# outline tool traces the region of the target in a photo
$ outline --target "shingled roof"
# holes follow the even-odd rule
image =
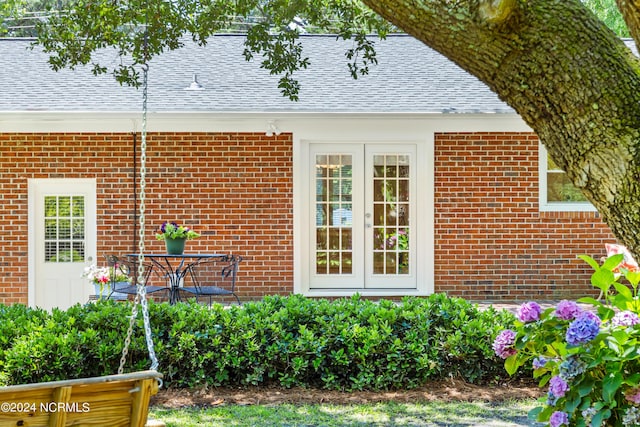
[[[150,62],[149,93],[149,110],[157,112],[308,112],[383,113],[512,113],[514,112],[481,82],[441,55],[410,36],[393,34],[385,40],[376,42],[379,64],[371,69],[370,74],[354,81],[349,74],[344,53],[353,44],[325,35],[301,35],[305,53],[310,59],[311,66],[295,75],[301,83],[300,100],[295,103],[282,96],[277,86],[277,77],[260,68],[259,61],[246,62],[242,56],[244,37],[239,35],[216,35],[203,48],[189,42],[183,48],[164,54]],[[133,88],[120,86],[111,75],[94,76],[88,69],[50,71],[47,62],[47,56],[37,49],[29,50],[32,40],[0,38],[0,94],[0,112],[123,112],[140,110],[141,92]],[[108,66],[118,62],[115,52],[101,52]],[[196,91],[184,90],[191,84],[194,73],[204,89]]]

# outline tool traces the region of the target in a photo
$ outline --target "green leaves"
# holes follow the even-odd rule
[[[592,285],[602,290],[607,290],[609,286],[615,282],[615,277],[613,273],[609,270],[605,269],[600,269],[593,273],[591,277],[591,281]]]
[[[275,296],[229,308],[214,304],[211,308],[194,303],[168,304],[150,304],[150,313],[156,351],[166,385],[173,387],[227,386],[275,384],[286,387],[303,386],[345,390],[366,389],[410,388],[422,385],[429,379],[459,377],[474,382],[491,381],[503,375],[502,362],[493,355],[491,342],[497,331],[513,321],[513,315],[505,311],[481,310],[466,301],[438,294],[428,298],[405,298],[400,305],[391,301],[372,302],[358,297],[334,300],[310,299],[297,295],[286,297]],[[116,373],[131,310],[130,304],[102,301],[95,304],[79,305],[52,314],[19,306],[0,307],[0,376],[14,383],[66,378],[70,372],[79,377]],[[131,344],[127,369],[145,369],[149,363],[143,333],[136,333]]]
[[[374,42],[366,37],[364,34],[357,34],[354,40],[357,46],[348,50],[345,54],[346,58],[349,60],[348,67],[352,77],[356,80],[359,76],[368,74],[369,70],[369,65],[376,65],[377,63],[376,53],[374,47]]]
[[[595,378],[587,376],[582,380],[580,381],[574,386],[578,396],[582,398],[589,395],[593,391],[595,384]]]
[[[601,266],[589,256],[579,256],[595,269],[590,280],[594,287],[602,291],[604,303],[592,298],[582,298],[578,301],[594,306],[588,313],[576,313],[577,305],[564,301],[554,308],[543,312],[538,320],[525,323],[515,321],[517,354],[506,360],[505,367],[509,374],[536,359],[534,376],[542,387],[552,383],[551,378],[558,377],[567,383],[569,389],[554,397],[551,385],[546,405],[536,409],[529,414],[541,421],[548,421],[554,412],[559,411],[569,414],[570,425],[583,426],[610,425],[608,419],[616,420],[613,425],[619,425],[630,406],[625,394],[637,394],[640,377],[639,347],[640,329],[637,291],[638,275],[619,267],[624,255],[616,255],[606,259]],[[590,338],[596,324],[598,335],[591,339],[580,339],[581,345],[567,345],[567,330],[571,330],[574,337],[587,332],[587,324]],[[596,310],[598,319],[593,318]],[[625,278],[629,284],[622,283]]]
[[[509,357],[505,360],[505,368],[507,372],[510,376],[513,376],[517,371],[519,367],[523,365],[525,360],[521,357],[518,357],[518,353]]]
[[[142,65],[166,51],[181,48],[187,36],[200,45],[206,44],[209,37],[221,31],[243,32],[247,35],[243,54],[247,61],[258,59],[262,67],[272,74],[280,76],[278,85],[283,95],[295,101],[299,98],[300,85],[293,75],[309,66],[308,58],[304,55],[299,38],[299,30],[290,25],[294,21],[303,23],[310,32],[328,32],[346,40],[353,39],[355,47],[346,52],[348,68],[354,78],[368,73],[369,67],[377,63],[373,41],[365,36],[375,34],[383,38],[392,26],[359,2],[344,0],[300,0],[294,1],[272,0],[261,1],[251,0],[177,0],[169,2],[162,0],[131,0],[124,2],[108,0],[70,0],[68,10],[52,13],[48,20],[37,24],[37,42],[50,57],[49,62],[53,70],[89,65],[93,74],[112,73],[118,82],[136,87],[140,86],[140,70]],[[98,53],[107,48],[113,48],[120,61],[114,61],[111,54],[105,64]]]
[[[623,380],[622,374],[620,372],[608,373],[603,379],[602,384],[602,398],[605,403],[609,404],[613,403],[615,395],[618,390],[622,384]]]
[[[590,9],[612,30],[620,37],[629,37],[630,35],[629,30],[620,11],[616,5],[615,0],[581,0]]]
[[[589,264],[593,269],[597,271],[600,267],[597,261],[591,257],[583,254],[584,255],[578,255],[577,257],[582,260]]]
[[[302,56],[302,46],[299,40],[297,31],[290,31],[280,32],[274,34],[270,32],[270,25],[266,22],[255,25],[248,30],[245,46],[244,55],[247,60],[252,60],[255,54],[261,54],[263,58],[261,67],[269,70],[271,75],[282,75],[277,86],[282,90],[283,95],[288,97],[292,100],[298,100],[299,84],[292,76],[298,70],[307,68],[309,62],[308,58]]]

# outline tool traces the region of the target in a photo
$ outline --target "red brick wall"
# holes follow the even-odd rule
[[[148,142],[146,202],[146,245],[149,251],[164,251],[163,242],[155,240],[154,231],[164,220],[175,220],[192,228],[202,234],[202,238],[188,242],[188,251],[236,253],[245,257],[239,272],[238,291],[242,298],[256,298],[265,294],[291,293],[293,280],[292,211],[292,153],[291,134],[268,138],[262,133],[212,134],[211,133],[149,134]],[[0,214],[5,232],[0,232],[0,245],[4,248],[0,261],[0,303],[27,303],[27,215],[27,179],[32,178],[97,178],[98,256],[107,253],[130,253],[133,249],[133,134],[0,134]]]
[[[588,254],[598,259],[604,255],[604,243],[615,240],[596,212],[540,212],[538,200],[538,138],[533,134],[511,133],[460,133],[456,134],[436,134],[435,142],[435,291],[477,300],[489,300],[556,299],[564,297],[580,297],[593,290],[589,282],[590,267],[576,257],[580,254]]]
[[[435,144],[435,291],[475,300],[554,299],[567,296],[580,297],[592,289],[588,283],[589,269],[575,256],[584,253],[600,258],[603,254],[603,243],[614,239],[595,213],[541,213],[538,208],[538,149],[536,135],[512,133],[461,133],[457,134],[437,134]],[[287,294],[293,291],[292,202],[292,135],[267,137],[262,133],[164,133],[149,135],[147,164],[146,245],[149,251],[164,251],[162,244],[153,237],[154,229],[165,220],[175,220],[192,227],[203,236],[188,243],[190,251],[237,253],[244,257],[238,282],[241,299],[258,298],[266,294]],[[96,178],[98,195],[98,254],[138,251],[133,246],[133,134],[0,134],[0,215],[3,220],[0,242],[3,252],[0,258],[0,303],[27,302],[27,178]]]

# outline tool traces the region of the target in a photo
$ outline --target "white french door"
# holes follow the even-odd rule
[[[310,149],[311,158],[309,202],[311,207],[309,252],[310,288],[344,288],[355,289],[364,287],[364,179],[364,146],[360,144],[311,144]]]
[[[416,228],[415,195],[417,194],[415,174],[416,150],[415,145],[395,145],[389,146],[366,146],[365,159],[365,251],[366,255],[365,270],[365,288],[416,288],[415,250],[416,246],[413,242]]]
[[[416,146],[412,144],[310,144],[310,213],[309,271],[310,289],[416,289],[416,248],[412,237],[417,235],[416,212]]]

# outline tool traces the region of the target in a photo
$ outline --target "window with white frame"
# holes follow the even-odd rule
[[[574,186],[562,169],[555,164],[542,144],[540,144],[539,155],[539,198],[541,211],[595,211],[595,207],[586,199],[581,190]]]

